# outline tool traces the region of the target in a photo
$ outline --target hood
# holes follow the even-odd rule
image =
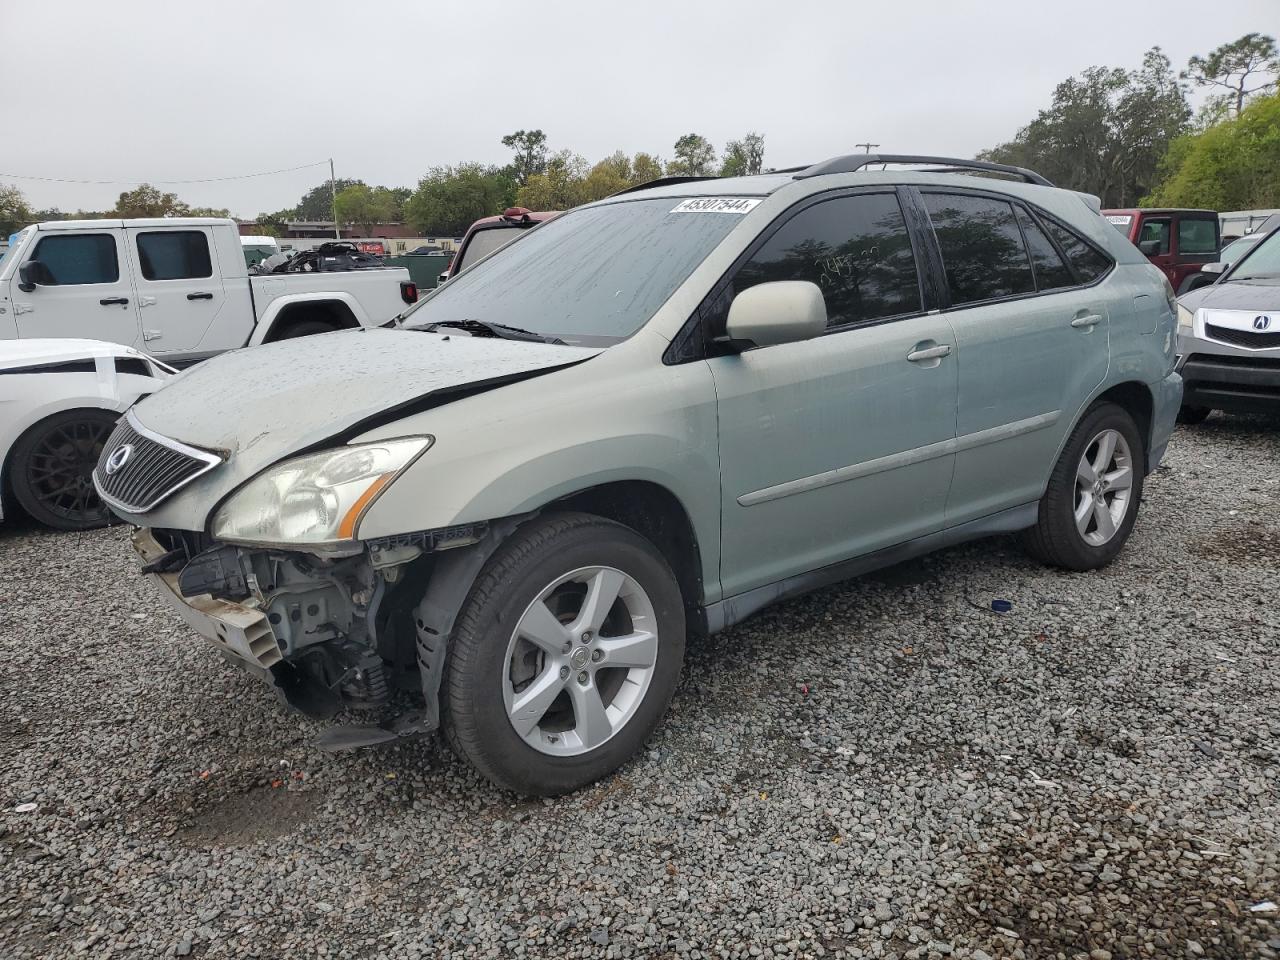
[[[1216,283],[1188,293],[1179,298],[1179,302],[1188,309],[1194,311],[1201,308],[1217,310],[1260,311],[1280,311],[1280,282],[1272,281],[1251,282],[1242,280]]]
[[[470,393],[579,362],[601,353],[600,349],[377,328],[315,335],[229,352],[193,367],[133,409],[142,425],[165,436],[224,455],[233,469],[212,471],[242,480],[286,456],[327,441],[340,442],[354,434],[444,400],[461,390]]]

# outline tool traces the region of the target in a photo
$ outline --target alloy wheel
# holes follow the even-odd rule
[[[1077,529],[1084,540],[1092,546],[1102,546],[1114,538],[1121,527],[1129,510],[1134,479],[1134,464],[1129,445],[1122,434],[1114,429],[1104,429],[1086,446],[1077,468],[1074,508],[1074,517]]]
[[[39,504],[53,514],[77,525],[93,525],[109,519],[110,515],[93,486],[92,473],[113,428],[110,423],[84,420],[63,423],[42,436],[29,455],[25,468],[27,485]]]
[[[590,566],[568,572],[547,585],[527,607],[512,634],[504,661],[503,693],[507,715],[516,733],[530,746],[546,755],[576,756],[594,750],[620,731],[636,714],[649,687],[657,661],[658,643],[657,621],[651,599],[632,576],[609,566]]]

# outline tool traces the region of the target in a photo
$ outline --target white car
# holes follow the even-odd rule
[[[131,348],[101,341],[70,339],[30,339],[0,343],[0,485],[7,497],[0,498],[0,520],[8,494],[35,520],[57,529],[82,530],[106,524],[112,517],[94,490],[91,473],[119,416],[136,401],[158,390],[176,371]]]

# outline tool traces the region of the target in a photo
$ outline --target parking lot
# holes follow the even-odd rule
[[[1075,576],[1034,565],[1010,538],[978,542],[789,602],[712,639],[693,642],[671,713],[643,753],[609,780],[555,801],[521,802],[490,787],[434,739],[330,756],[309,745],[319,726],[286,711],[159,606],[139,576],[121,526],[80,536],[6,524],[0,534],[0,939],[5,957],[93,956],[966,957],[1272,957],[1280,955],[1280,681],[1274,668],[1280,643],[1275,577],[1280,565],[1280,422],[1219,416],[1177,433],[1164,466],[1150,479],[1134,539],[1109,569]],[[996,597],[1013,602],[1005,616],[990,611]]]

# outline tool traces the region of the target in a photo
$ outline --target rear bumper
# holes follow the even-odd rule
[[[284,658],[266,616],[262,611],[247,605],[214,598],[207,594],[191,598],[184,597],[178,589],[178,573],[151,573],[146,575],[159,597],[179,615],[193,630],[213,643],[224,655],[271,683],[270,669]],[[165,554],[166,550],[147,529],[139,529],[132,538],[134,548],[144,563],[155,561]]]
[[[1149,472],[1155,469],[1162,460],[1176,425],[1177,414],[1183,401],[1184,391],[1183,378],[1174,371],[1152,386],[1154,398],[1150,445],[1147,468]]]

